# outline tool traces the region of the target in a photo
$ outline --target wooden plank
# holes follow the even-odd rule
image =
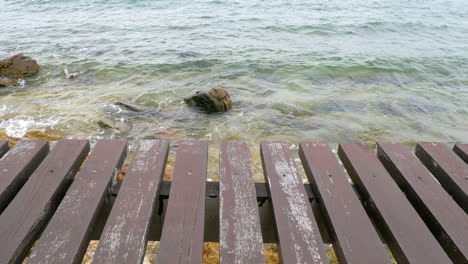
[[[261,155],[264,169],[265,181],[268,183],[274,215],[276,222],[280,253],[280,258],[282,263],[329,263],[319,230],[315,219],[301,179],[296,167],[288,144],[280,142],[271,142],[265,141],[261,143]]]
[[[390,258],[356,194],[344,173],[343,169],[338,163],[328,144],[319,142],[306,142],[300,144],[300,148],[299,152],[306,173],[315,193],[319,201],[318,205],[321,208],[329,229],[333,237],[335,252],[340,263],[391,263]]]
[[[453,149],[454,152],[467,163],[468,163],[468,144],[456,144]]]
[[[89,242],[89,237],[96,223],[97,218],[112,185],[112,180],[115,181],[120,168],[122,165],[126,156],[127,144],[127,140],[99,140],[93,150],[78,174],[45,230],[42,234],[32,253],[28,259],[28,264],[40,263],[42,264],[81,263]]]
[[[411,204],[380,162],[370,147],[366,144],[340,144],[338,153],[351,178],[359,191],[369,205],[368,208],[378,226],[394,256],[398,263],[451,263],[449,258]]]
[[[73,176],[79,168],[86,156],[89,150],[89,144],[87,140],[61,140],[57,144],[41,164],[34,172],[23,187],[0,216],[0,263],[21,263],[33,243],[41,232],[55,210],[72,180]]]
[[[2,158],[5,153],[6,155],[6,153],[9,149],[9,144],[8,140],[0,140],[0,158]]]
[[[179,144],[176,156],[176,161],[171,189],[161,237],[159,253],[157,259],[157,264],[188,263],[198,264],[202,263],[203,251],[204,217],[205,219],[205,195],[207,166],[208,146],[207,142],[201,141],[184,141]]]
[[[416,155],[429,170],[450,195],[451,194],[454,199],[464,211],[468,214],[468,165],[463,160],[450,150],[446,144],[440,143],[421,143],[416,145]]]
[[[42,161],[49,151],[49,146],[47,141],[37,140],[22,140],[12,148],[4,158],[0,160],[0,214],[4,210],[27,180],[32,173]]]
[[[430,173],[409,150],[401,144],[383,143],[378,143],[378,156],[391,175],[406,194],[410,201],[444,248],[451,259],[456,263],[468,263],[468,217],[465,213],[455,202],[452,198],[434,178]]]
[[[220,254],[220,263],[236,263],[240,264],[247,263],[265,263],[264,254],[264,249],[262,239],[258,209],[250,157],[250,150],[248,142],[242,141],[225,141],[220,143]]]
[[[142,263],[146,247],[148,233],[150,224],[152,220],[161,182],[163,176],[169,148],[169,141],[165,140],[142,140],[138,146],[129,168],[100,239],[99,243],[94,256],[93,263]]]

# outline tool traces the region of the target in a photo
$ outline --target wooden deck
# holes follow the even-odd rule
[[[0,263],[22,263],[30,251],[27,263],[81,263],[90,239],[100,240],[92,263],[142,263],[148,239],[161,241],[156,263],[202,263],[203,242],[220,241],[220,263],[265,263],[263,243],[271,242],[278,243],[280,262],[285,263],[329,263],[325,244],[332,244],[340,263],[392,263],[389,250],[398,263],[468,263],[468,145],[460,144],[453,147],[440,143],[422,143],[417,145],[414,152],[402,144],[378,143],[376,150],[365,144],[340,144],[335,155],[328,144],[320,142],[302,142],[296,154],[287,143],[265,141],[256,147],[241,141],[221,141],[219,159],[219,182],[207,181],[208,141],[177,141],[176,161],[172,181],[163,181],[170,145],[167,140],[144,140],[138,143],[123,182],[117,180],[117,176],[126,158],[128,146],[126,140],[100,140],[91,150],[87,140],[61,140],[50,150],[47,141],[23,140],[10,149],[6,141],[0,141],[0,255]],[[251,161],[251,148],[260,147],[265,183],[254,182]],[[301,177],[302,167],[310,184]]]

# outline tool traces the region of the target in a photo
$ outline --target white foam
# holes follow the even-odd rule
[[[51,117],[45,118],[40,116],[34,117],[24,115],[20,115],[13,118],[5,120],[0,120],[0,129],[4,129],[7,135],[11,137],[23,137],[27,131],[32,130],[41,130],[52,127],[60,122],[57,118]],[[3,115],[7,113],[12,113],[12,111],[8,111],[8,107],[4,106],[0,108],[0,115]]]

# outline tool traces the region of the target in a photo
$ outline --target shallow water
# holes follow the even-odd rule
[[[24,86],[0,90],[0,127],[10,135],[19,137],[29,130],[43,130],[68,137],[97,139],[110,137],[131,139],[169,137],[175,140],[186,138],[218,140],[223,139],[245,139],[256,143],[263,139],[282,140],[295,143],[305,140],[320,140],[332,142],[353,141],[370,142],[380,140],[405,142],[424,141],[468,142],[468,7],[465,0],[406,1],[398,0],[376,1],[307,1],[303,0],[291,1],[198,1],[167,0],[159,1],[92,1],[88,0],[60,1],[21,0],[17,1],[1,1],[0,58],[21,52],[36,58],[42,67],[39,75],[26,81]],[[232,111],[224,114],[208,115],[188,109],[181,100],[194,91],[223,86],[229,91],[234,102]],[[134,101],[155,109],[144,113],[133,113],[112,104],[119,100]],[[116,129],[101,129],[96,122],[107,118],[118,124]],[[75,79],[66,79],[68,74],[77,74]]]

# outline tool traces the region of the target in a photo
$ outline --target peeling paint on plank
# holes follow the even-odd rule
[[[142,263],[148,235],[148,229],[154,214],[155,203],[157,199],[169,149],[169,142],[166,140],[142,140],[139,145],[130,165],[110,214],[94,256],[93,263]]]
[[[316,222],[301,179],[294,162],[288,144],[280,142],[261,142],[261,151],[266,180],[269,184],[273,208],[277,226],[278,236],[280,244],[280,255],[284,263],[328,263],[328,259],[326,253]]]
[[[265,263],[261,233],[253,177],[250,158],[250,149],[247,142],[222,142],[220,149],[220,257],[221,263],[233,263],[237,264],[250,263]]]

